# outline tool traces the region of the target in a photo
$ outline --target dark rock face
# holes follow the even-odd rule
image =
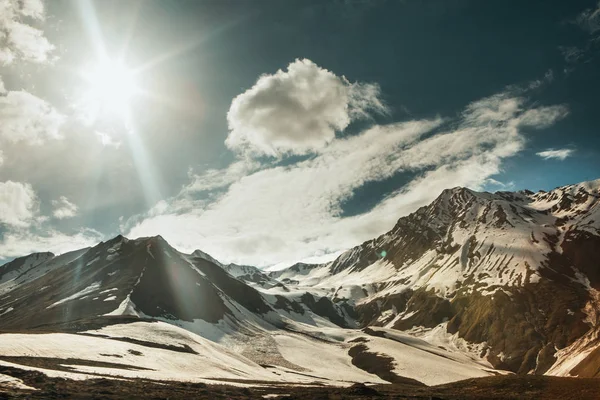
[[[27,256],[19,257],[8,263],[1,266],[0,269],[0,281],[7,277],[11,274],[19,276],[19,275],[27,273],[28,270],[53,258],[55,254],[48,252],[43,253],[34,253]]]
[[[0,331],[18,331],[39,329],[82,330],[96,328],[108,319],[123,320],[120,315],[178,321],[202,320],[209,323],[217,323],[227,317],[233,323],[243,324],[244,313],[254,314],[259,320],[272,312],[267,323],[279,325],[277,314],[282,311],[304,315],[308,310],[344,327],[348,325],[344,315],[354,316],[354,309],[344,302],[333,303],[331,299],[306,293],[299,301],[277,295],[272,304],[257,290],[243,281],[243,277],[236,278],[228,273],[221,264],[216,264],[204,253],[196,252],[191,255],[181,254],[160,237],[131,240],[119,236],[94,247],[56,257],[51,254],[36,254],[16,260],[0,268],[7,280],[19,278],[23,273],[29,273],[31,277],[0,297]]]
[[[323,297],[316,299],[313,295],[309,293],[305,293],[301,298],[303,304],[316,314],[320,316],[324,317],[328,319],[335,324],[341,327],[345,328],[349,327],[347,323],[330,299]]]
[[[67,259],[41,277],[19,286],[0,299],[0,311],[11,309],[0,318],[0,329],[16,330],[55,325],[101,316],[113,312],[123,302],[128,299],[134,304],[134,312],[145,316],[188,321],[199,319],[213,323],[217,322],[227,314],[233,317],[233,311],[227,304],[236,304],[260,315],[273,310],[257,291],[229,275],[221,268],[202,258],[185,256],[174,250],[160,237],[143,239],[135,241],[118,237],[110,241],[98,245],[82,253],[74,260]],[[38,264],[43,269],[46,264]]]

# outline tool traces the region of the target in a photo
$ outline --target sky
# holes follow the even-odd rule
[[[160,235],[182,252],[200,249],[223,262],[270,267],[288,265],[298,261],[320,262],[391,229],[399,218],[434,200],[443,189],[459,186],[488,191],[529,189],[535,191],[600,178],[600,113],[597,106],[600,89],[600,2],[594,1],[438,0],[196,0],[184,1],[0,0],[0,262],[37,251],[67,252],[122,234],[130,238]]]

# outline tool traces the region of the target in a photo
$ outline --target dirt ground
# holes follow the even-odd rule
[[[59,378],[50,378],[43,374],[35,371],[27,371],[10,367],[0,367],[0,373],[21,379],[27,385],[39,389],[35,391],[27,390],[19,390],[0,386],[0,399],[106,399],[160,399],[164,400],[193,399],[281,399],[292,400],[315,399],[320,400],[357,399],[392,399],[435,400],[480,399],[485,400],[498,399],[541,400],[573,400],[600,399],[600,379],[564,378],[537,376],[498,376],[466,380],[445,385],[430,387],[420,385],[403,384],[378,385],[369,387],[359,384],[346,388],[317,386],[280,385],[274,386],[254,381],[254,387],[239,387],[224,385],[209,385],[194,383],[139,380],[116,380],[103,378],[78,381]]]

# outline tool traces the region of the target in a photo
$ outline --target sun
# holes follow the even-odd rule
[[[84,89],[83,100],[85,112],[92,121],[102,118],[113,118],[119,116],[124,116],[129,110],[134,99],[140,92],[136,78],[136,74],[122,62],[113,60],[105,60],[85,68],[82,74],[86,82],[86,88]]]

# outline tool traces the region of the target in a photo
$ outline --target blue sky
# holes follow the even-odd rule
[[[263,266],[326,258],[390,229],[398,218],[431,201],[446,187],[467,186],[477,190],[548,190],[561,185],[600,178],[600,116],[596,99],[599,91],[600,4],[595,1],[471,1],[465,0],[199,1],[2,1],[0,26],[8,36],[0,41],[0,188],[0,260],[45,249],[58,252],[92,244],[120,233],[133,237],[160,234],[183,252],[199,248],[222,260]]]

